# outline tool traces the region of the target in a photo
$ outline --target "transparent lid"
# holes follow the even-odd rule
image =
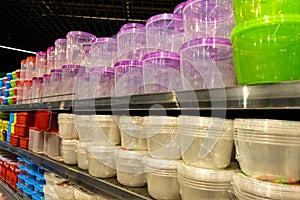
[[[184,7],[186,2],[183,2],[179,4],[174,8],[173,13],[176,14],[182,14],[182,11]]]
[[[68,145],[73,146],[77,146],[77,144],[79,140],[73,139],[62,139],[61,141],[62,145],[63,145],[70,146]]]
[[[147,156],[146,156],[144,157],[143,158],[143,162],[148,168],[152,168],[154,170],[160,169],[175,170],[177,171],[178,162],[179,162],[178,160],[174,160],[158,159]]]
[[[63,38],[60,38],[55,40],[55,44],[62,43],[62,44],[66,44],[67,43],[67,39]]]
[[[117,43],[117,40],[115,38],[107,37],[100,37],[102,38],[97,38],[94,40],[93,41],[92,45],[96,44],[97,43],[103,43],[107,42],[112,43]]]
[[[47,51],[54,51],[55,49],[55,47],[53,46],[51,46],[47,48]]]
[[[122,29],[117,33],[117,37],[119,37],[121,35],[129,33],[135,33],[146,34],[146,28],[144,27],[141,27],[137,28],[132,28]]]
[[[142,160],[143,157],[149,154],[148,153],[147,151],[133,151],[121,149],[116,149],[115,152],[116,159],[117,158],[132,160]]]
[[[79,31],[71,31],[69,32],[68,32],[66,37],[73,36],[73,35],[77,36],[81,36],[88,37],[92,39],[96,38],[97,37],[92,34],[87,32]]]
[[[128,23],[123,25],[122,25],[120,29],[120,30],[134,28],[138,28],[145,27],[145,25],[140,23]]]
[[[88,152],[93,153],[113,153],[114,155],[115,150],[121,147],[119,146],[103,146],[93,145],[89,145],[91,146],[87,146],[87,148]]]
[[[161,20],[178,20],[183,22],[183,16],[179,14],[169,13],[162,13],[164,14],[160,14],[150,17],[146,22],[146,28],[150,26],[149,25],[153,23],[154,22]]]

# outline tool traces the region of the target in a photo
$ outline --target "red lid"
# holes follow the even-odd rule
[[[21,63],[21,64],[25,65],[26,64],[26,60],[22,60]]]
[[[50,130],[51,126],[51,124],[52,112],[49,110],[40,110],[36,112],[35,115],[34,121],[34,125],[37,129],[42,131],[46,131]]]

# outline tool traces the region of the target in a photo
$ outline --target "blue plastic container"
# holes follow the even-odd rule
[[[4,105],[8,105],[8,97],[4,97],[3,101]]]
[[[7,80],[5,84],[5,85],[7,89],[11,88],[11,86],[10,81]]]
[[[7,73],[7,79],[8,81],[13,80],[12,73]]]
[[[9,116],[9,121],[10,123],[14,123],[14,117],[15,113],[10,113]]]
[[[4,95],[5,97],[9,97],[10,96],[9,91],[9,89],[5,89],[4,91]]]
[[[3,78],[0,78],[0,87],[2,88],[4,83],[3,82]]]

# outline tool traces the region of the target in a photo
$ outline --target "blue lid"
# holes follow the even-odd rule
[[[21,189],[24,189],[25,185],[20,183],[17,183],[16,186]]]

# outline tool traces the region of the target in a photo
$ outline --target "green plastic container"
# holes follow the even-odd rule
[[[14,72],[13,70],[12,75],[13,79],[16,80],[18,78],[15,70]]]
[[[267,16],[271,16],[285,14],[300,14],[300,0],[233,0],[233,4],[234,16],[236,24],[242,23],[246,21]]]
[[[237,80],[239,85],[251,84],[270,83],[295,80],[299,80],[300,78],[300,15],[292,14],[294,15],[286,15],[274,16],[270,18],[262,18],[246,22],[235,27],[231,36],[231,40],[233,47],[234,64]]]
[[[12,88],[9,89],[9,94],[10,96],[14,96],[14,89]]]
[[[17,86],[16,81],[17,80],[11,80],[10,83],[12,88],[16,87]]]

